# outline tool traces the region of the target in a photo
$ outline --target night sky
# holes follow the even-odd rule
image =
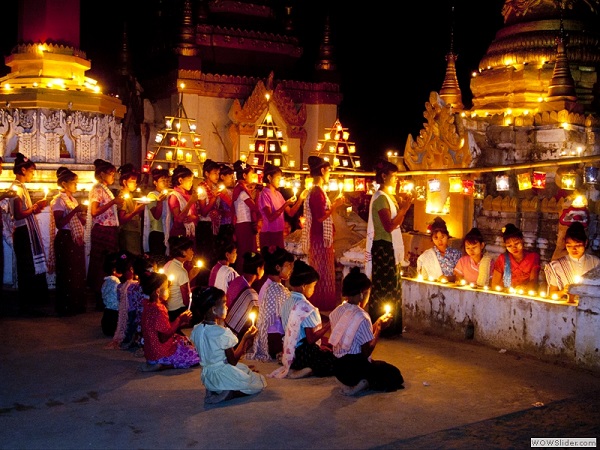
[[[340,0],[301,0],[298,4],[299,19],[296,26],[302,42],[306,43],[306,58],[313,56],[322,37],[324,10],[329,6],[335,56],[341,79],[341,88],[344,98],[338,113],[343,126],[348,128],[367,169],[375,156],[384,156],[387,150],[396,150],[402,153],[409,133],[416,138],[422,126],[424,106],[431,91],[439,91],[444,80],[446,64],[445,57],[450,48],[452,29],[454,53],[458,55],[457,72],[465,107],[471,107],[470,77],[503,23],[501,12],[503,0],[424,0],[413,2],[394,2],[382,1],[354,3]],[[106,0],[92,9],[89,0],[83,0],[82,5],[81,48],[92,61],[92,70],[87,73],[102,84],[102,74],[106,67],[117,65],[121,29],[118,6],[124,2]],[[4,56],[9,54],[17,39],[17,0],[3,0],[3,26],[0,31],[1,49]],[[10,69],[2,67],[0,74],[4,75]]]

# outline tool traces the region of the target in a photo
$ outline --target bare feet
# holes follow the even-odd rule
[[[312,375],[313,371],[310,367],[307,367],[302,369],[296,370],[289,370],[287,377],[288,378],[293,379],[297,379],[307,377],[311,375]]]
[[[225,390],[219,393],[210,390],[206,390],[206,394],[204,402],[206,404],[214,404],[218,403],[234,398],[234,391],[229,390]]]
[[[143,372],[153,372],[162,370],[168,367],[161,364],[150,364],[146,362],[146,363],[141,364],[140,369]]]
[[[353,396],[364,390],[368,389],[369,385],[367,379],[363,379],[358,382],[356,386],[345,386],[341,388],[341,393],[346,396]]]

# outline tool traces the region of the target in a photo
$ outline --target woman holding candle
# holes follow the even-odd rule
[[[383,304],[394,304],[394,314],[393,321],[386,331],[390,335],[402,333],[401,273],[404,260],[404,248],[401,227],[405,216],[412,203],[412,197],[404,193],[394,195],[396,191],[398,166],[386,160],[378,160],[374,166],[376,175],[375,180],[379,184],[379,188],[371,198],[367,226],[366,261],[366,275],[371,277],[373,285],[369,310],[371,320],[375,321],[383,313]]]
[[[143,250],[154,258],[158,263],[164,263],[166,258],[169,232],[168,225],[170,220],[169,213],[169,208],[167,204],[168,190],[170,182],[169,170],[161,168],[154,168],[151,173],[154,189],[148,193],[148,198],[150,202],[146,207],[144,211]]]
[[[234,167],[237,181],[233,191],[234,217],[234,226],[235,238],[238,248],[238,253],[243,254],[249,251],[254,252],[258,251],[257,239],[258,229],[258,222],[260,214],[255,200],[257,196],[256,186],[257,180],[257,175],[254,171],[253,167],[243,161],[239,160],[234,163]],[[237,270],[241,271],[243,262],[240,257],[235,267]]]
[[[259,236],[260,248],[264,247],[275,246],[285,248],[284,235],[285,213],[290,217],[295,216],[308,194],[308,190],[305,189],[298,198],[294,195],[286,201],[279,190],[280,184],[283,174],[281,168],[268,162],[264,164],[263,181],[267,184],[258,196],[258,206],[262,219],[262,224]]]
[[[302,249],[308,256],[309,264],[314,267],[321,277],[314,294],[314,302],[315,306],[325,311],[332,311],[339,302],[337,297],[335,275],[335,257],[333,244],[334,236],[334,229],[332,215],[336,208],[343,205],[345,201],[344,196],[338,196],[332,203],[324,190],[324,185],[328,187],[331,167],[329,162],[317,156],[309,156],[308,161],[310,174],[313,178],[313,185],[306,197],[304,205],[305,224],[302,233]]]
[[[217,242],[234,242],[234,227],[233,186],[234,188],[235,177],[233,168],[226,164],[221,164],[219,175],[219,184],[220,196],[219,205],[220,221],[219,232],[217,238]]]
[[[80,205],[74,195],[77,191],[78,174],[63,166],[56,170],[57,182],[61,192],[51,200],[50,206],[52,211],[50,219],[50,234],[51,238],[48,262],[48,271],[56,273],[56,310],[59,315],[70,315],[82,313],[86,310],[84,291],[86,286],[84,234],[85,218],[87,207]]]
[[[189,368],[199,364],[198,353],[189,339],[176,331],[190,322],[193,314],[186,309],[171,322],[166,307],[166,303],[169,296],[169,283],[166,275],[153,272],[146,272],[141,280],[142,292],[149,297],[143,301],[141,325],[144,342],[144,355],[146,359],[146,364],[142,365],[141,370],[147,372],[175,368]]]
[[[265,262],[261,254],[252,252],[248,252],[243,255],[243,269],[242,273],[230,282],[226,295],[228,311],[225,322],[233,331],[240,340],[248,329],[255,324],[250,322],[250,314],[253,313],[255,319],[259,309],[258,294],[251,285],[257,280],[263,277]]]
[[[282,366],[271,373],[268,377],[283,378],[303,378],[311,375],[322,377],[333,375],[333,369],[335,357],[330,349],[321,345],[321,340],[330,329],[331,322],[327,321],[323,326],[319,311],[309,300],[315,292],[315,287],[320,278],[318,272],[312,267],[301,260],[295,260],[293,270],[289,281],[291,288],[291,294],[281,307],[281,318],[285,333],[282,357]]]
[[[442,218],[436,217],[430,227],[431,235],[431,239],[433,243],[433,247],[423,252],[417,259],[417,273],[421,275],[426,279],[444,282],[453,281],[455,278],[454,269],[458,261],[462,256],[461,250],[449,247],[450,236],[445,222]]]
[[[256,394],[262,391],[266,386],[266,380],[264,376],[253,371],[246,365],[239,362],[251,345],[257,330],[253,324],[239,340],[230,329],[226,327],[224,322],[228,312],[224,291],[214,287],[194,291],[193,302],[195,313],[203,317],[202,322],[194,326],[191,335],[191,339],[200,357],[200,363],[202,367],[201,380],[206,389],[205,404],[214,404],[237,397]]]
[[[48,201],[44,198],[32,203],[26,184],[32,181],[35,174],[36,167],[35,163],[20,153],[16,153],[13,170],[15,178],[10,188],[17,193],[12,200],[13,204],[14,229],[13,234],[13,246],[16,259],[18,283],[19,313],[28,314],[35,313],[29,305],[40,306],[48,302],[48,289],[46,277],[47,268],[41,233],[36,216],[46,207]]]
[[[179,164],[173,171],[171,182],[173,189],[168,199],[168,205],[172,223],[168,232],[168,236],[187,236],[195,241],[196,231],[196,225],[198,221],[197,204],[198,196],[197,192],[192,190],[194,176],[192,171],[188,168]]]
[[[119,183],[121,188],[119,194],[124,200],[123,204],[118,208],[119,222],[119,248],[133,255],[140,255],[142,252],[142,231],[141,216],[145,209],[145,205],[134,200],[133,196],[137,188],[139,173],[131,163],[127,163],[118,169],[120,176]]]
[[[334,368],[334,373],[337,379],[344,385],[341,391],[343,395],[352,396],[367,389],[378,391],[392,392],[403,388],[404,381],[399,369],[391,364],[381,361],[372,360],[371,356],[378,341],[381,330],[387,327],[391,323],[392,315],[390,311],[381,315],[373,324],[369,315],[365,310],[369,300],[372,284],[368,277],[357,267],[353,267],[343,281],[342,295],[347,300],[330,313],[331,331],[329,342],[333,347],[333,352],[336,357]]]
[[[570,301],[574,300],[568,292],[570,285],[579,282],[582,275],[600,265],[600,260],[597,256],[585,253],[588,245],[588,239],[584,225],[580,222],[574,222],[566,229],[565,240],[565,247],[568,254],[562,257],[548,263],[544,269],[548,286],[548,291],[549,295],[555,294],[559,298],[565,297]]]
[[[257,319],[258,334],[254,341],[252,352],[247,358],[263,361],[275,360],[281,353],[283,349],[284,330],[281,320],[281,307],[283,303],[290,295],[289,291],[283,284],[291,275],[295,255],[280,247],[263,247],[261,253],[265,261],[265,272],[267,279],[260,289],[258,297],[259,309]]]
[[[457,284],[465,284],[482,287],[489,286],[491,280],[493,264],[493,258],[485,252],[485,242],[483,236],[478,228],[472,228],[463,239],[463,249],[466,254],[459,259],[454,269]]]
[[[120,197],[115,197],[109,188],[114,182],[117,168],[110,162],[100,159],[94,161],[96,182],[92,187],[89,193],[89,205],[87,213],[85,233],[86,251],[88,255],[87,283],[95,296],[97,310],[103,310],[104,306],[102,301],[101,288],[104,279],[103,270],[103,264],[108,255],[119,251],[118,237],[119,227],[118,208],[123,205],[124,199]]]
[[[502,237],[506,248],[506,252],[499,255],[494,264],[492,280],[492,284],[495,288],[499,286],[505,289],[513,288],[518,291],[521,290],[526,293],[532,290],[537,291],[539,271],[540,271],[540,257],[538,253],[530,251],[524,249],[524,237],[522,231],[513,224],[509,222],[502,230]]]
[[[10,188],[0,194],[0,237],[3,237],[4,229],[4,220],[3,215],[9,213],[10,203],[8,199],[13,198],[16,194],[16,190],[11,188]],[[0,241],[0,274],[4,274],[4,246],[2,245],[2,241]],[[0,176],[3,170],[2,163],[4,162],[2,157],[0,157]],[[3,294],[3,289],[0,289],[0,301],[2,300]]]

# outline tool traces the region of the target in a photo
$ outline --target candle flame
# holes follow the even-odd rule
[[[391,310],[391,305],[387,304],[384,307],[385,312],[386,314],[390,314]]]
[[[202,260],[198,260],[196,263],[196,267],[200,268],[203,267],[203,262]]]
[[[257,314],[253,311],[249,313],[249,317],[251,321],[253,327],[255,325],[256,315]]]

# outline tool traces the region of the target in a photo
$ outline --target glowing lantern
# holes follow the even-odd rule
[[[485,197],[486,187],[484,183],[474,183],[474,188],[473,195],[475,199],[483,200]]]
[[[598,167],[586,167],[584,173],[584,175],[585,183],[590,184],[596,184],[598,179],[599,171]]]
[[[571,190],[575,189],[576,181],[576,174],[573,172],[569,172],[567,173],[562,175],[561,184],[562,182],[562,188],[566,190]]]
[[[354,190],[357,191],[365,191],[366,187],[366,182],[365,178],[355,178],[354,181]]]
[[[458,193],[462,192],[462,181],[460,177],[450,177],[449,180],[449,192],[452,193]],[[433,192],[433,190],[429,189]]]
[[[496,176],[496,187],[498,191],[508,191],[510,187],[509,178],[507,175],[500,175]]]
[[[416,196],[416,200],[420,200],[421,201],[426,200],[426,190],[425,186],[421,185],[419,185],[415,187]]]
[[[537,172],[533,172],[533,183],[532,187],[538,189],[544,189],[546,185],[546,173],[544,172],[539,172],[535,171]]]
[[[345,178],[343,184],[345,193],[346,192],[350,192],[354,190],[354,182],[353,178]]]
[[[519,190],[527,190],[532,188],[532,184],[531,177],[529,172],[525,172],[517,175],[517,179],[519,188]]]
[[[475,184],[473,180],[463,180],[462,183],[462,191],[463,195],[473,195],[474,193],[474,184]]]
[[[432,192],[440,192],[441,188],[441,184],[439,179],[431,179],[428,181],[429,191]]]

